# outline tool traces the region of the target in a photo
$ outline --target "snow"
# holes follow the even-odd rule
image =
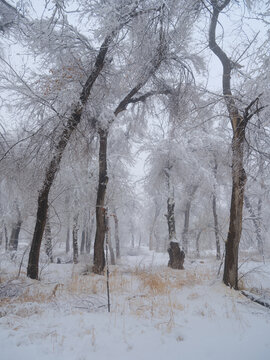
[[[10,288],[15,287],[20,289],[17,295],[11,292],[9,298],[1,298],[0,337],[1,359],[70,359],[74,360],[133,359],[196,359],[270,359],[270,310],[252,302],[241,294],[225,286],[217,276],[219,263],[210,257],[199,260],[186,259],[184,271],[167,269],[168,255],[142,249],[135,254],[124,256],[118,265],[110,267],[111,273],[110,281],[112,310],[108,314],[106,306],[106,286],[105,277],[92,274],[82,275],[85,265],[59,264],[51,264],[44,270],[41,282],[27,279],[23,273],[18,280],[12,280],[7,268],[12,269],[12,273],[16,273],[11,265],[7,267],[8,261],[7,256],[1,263],[1,273],[6,272],[1,284],[2,288],[8,278]],[[246,264],[245,271],[249,271],[251,284],[252,267],[260,268],[260,273],[254,273],[252,278],[255,283],[260,279],[260,286],[268,292],[270,261],[265,263],[253,261]]]

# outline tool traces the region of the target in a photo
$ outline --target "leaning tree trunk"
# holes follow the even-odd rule
[[[229,59],[227,55],[219,46],[216,42],[216,28],[220,12],[230,3],[230,0],[225,0],[218,5],[218,0],[210,0],[213,8],[209,32],[209,47],[219,59],[223,67],[223,95],[225,100],[233,131],[232,148],[232,189],[230,213],[230,221],[227,239],[225,246],[225,258],[223,280],[226,285],[238,290],[238,256],[239,246],[242,230],[242,219],[244,196],[244,191],[246,180],[246,175],[243,164],[244,162],[244,152],[245,132],[246,126],[251,117],[262,109],[258,107],[258,97],[247,106],[242,115],[237,107],[231,91],[231,72],[233,68],[239,66]],[[257,105],[255,111],[252,110],[253,105]]]
[[[77,103],[60,136],[57,144],[54,149],[55,153],[51,161],[46,169],[43,186],[39,193],[35,228],[30,251],[29,256],[27,272],[27,276],[33,279],[38,279],[38,270],[40,250],[43,235],[47,216],[49,193],[60,165],[64,151],[73,132],[77,127],[80,122],[82,113],[90,94],[90,92],[94,84],[104,65],[107,52],[110,44],[112,40],[112,36],[107,36],[101,46],[98,54],[96,58],[95,64],[91,73],[84,85],[80,97],[80,102]]]
[[[105,266],[104,241],[106,229],[105,214],[105,210],[104,208],[106,191],[108,179],[107,174],[107,142],[109,127],[115,119],[113,117],[108,123],[108,129],[99,128],[99,138],[100,142],[99,157],[99,181],[96,205],[96,232],[94,248],[94,256],[93,273],[102,274]],[[127,106],[131,103],[136,103],[141,101],[145,101],[146,98],[153,95],[154,93],[150,91],[150,92],[137,98],[133,98],[137,94],[159,67],[163,59],[163,52],[164,46],[163,41],[163,37],[161,36],[157,53],[151,62],[151,66],[149,66],[149,70],[138,82],[123,99],[118,105],[114,111],[114,117],[116,117],[122,112],[126,110]]]
[[[108,131],[99,128],[99,141],[100,145],[99,152],[99,179],[97,196],[96,205],[96,232],[94,248],[94,259],[93,272],[97,274],[102,274],[105,266],[104,242],[106,230],[105,207],[104,209],[106,190],[108,181],[107,172],[107,141]]]

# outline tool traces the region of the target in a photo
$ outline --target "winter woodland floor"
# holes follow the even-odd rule
[[[2,254],[0,266],[1,273],[0,294],[1,299],[0,320],[0,360],[62,359],[69,360],[141,359],[169,360],[240,359],[270,360],[270,310],[249,300],[239,292],[234,291],[223,285],[217,274],[220,263],[210,256],[199,260],[185,260],[185,271],[169,270],[166,265],[168,260],[167,254],[156,254],[141,248],[136,254],[123,257],[119,265],[111,267],[110,285],[111,289],[111,313],[107,313],[106,300],[106,277],[89,274],[83,275],[86,265],[52,264],[43,269],[41,281],[33,281],[26,278],[23,267],[21,276],[17,279],[19,259],[11,260],[9,255]],[[243,263],[240,269],[245,276],[241,279],[241,286],[254,293],[270,297],[270,260],[264,264],[255,258]]]

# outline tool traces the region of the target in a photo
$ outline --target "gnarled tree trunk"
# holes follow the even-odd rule
[[[227,239],[225,246],[225,258],[223,280],[226,285],[238,290],[238,256],[239,246],[242,230],[242,219],[244,196],[244,191],[246,180],[246,175],[243,164],[244,162],[244,153],[245,133],[246,125],[253,115],[261,110],[257,106],[255,111],[251,111],[254,104],[258,104],[258,98],[251,102],[249,106],[245,108],[242,116],[239,111],[231,91],[231,72],[234,67],[238,65],[233,63],[228,57],[226,53],[222,50],[216,42],[216,28],[219,15],[224,8],[230,3],[230,0],[225,0],[222,2],[215,0],[211,0],[213,10],[211,18],[209,33],[209,47],[219,59],[223,67],[223,93],[231,123],[233,132],[232,147],[232,189],[230,213],[230,221]]]

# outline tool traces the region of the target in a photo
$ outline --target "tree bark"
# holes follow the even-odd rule
[[[171,242],[170,242],[168,250],[169,255],[169,259],[168,266],[174,269],[180,269],[180,270],[184,269],[184,265],[183,267],[185,255],[184,251],[181,251],[178,243],[173,241]]]
[[[81,237],[81,243],[80,250],[80,254],[83,254],[85,251],[86,235],[86,233],[85,229],[83,229]]]
[[[225,258],[223,280],[226,285],[238,290],[238,254],[242,228],[242,218],[244,194],[244,189],[246,181],[246,176],[243,164],[244,150],[245,132],[246,124],[248,120],[248,116],[244,117],[240,115],[231,92],[231,72],[234,65],[223,50],[216,44],[216,28],[220,12],[230,3],[230,0],[224,0],[220,6],[216,0],[211,0],[213,9],[209,32],[209,47],[220,60],[223,67],[223,93],[227,108],[230,118],[233,131],[232,148],[232,189],[230,213],[230,221],[229,230],[225,247]]]
[[[96,206],[96,232],[94,248],[94,256],[93,273],[102,274],[105,266],[104,241],[106,228],[104,213],[104,207],[107,184],[108,180],[107,173],[107,142],[109,127],[115,119],[111,119],[108,123],[106,129],[102,128],[98,129],[100,146],[99,153],[99,181]],[[117,117],[122,112],[126,110],[127,106],[131,103],[136,103],[141,101],[145,101],[145,96],[141,96],[136,99],[134,97],[154,74],[159,67],[163,59],[164,54],[163,53],[164,47],[162,35],[161,37],[157,52],[152,61],[148,71],[144,76],[129,92],[118,105],[114,111],[114,116]],[[150,92],[148,96],[153,95]]]
[[[53,263],[52,245],[52,238],[50,222],[49,218],[47,218],[45,228],[45,250],[46,254],[48,257],[51,263]]]
[[[78,263],[78,219],[79,215],[78,213],[74,216],[73,223],[73,232],[72,230],[73,238],[73,263],[76,264]]]
[[[97,274],[103,274],[104,269],[105,265],[104,242],[106,229],[105,212],[104,208],[106,191],[108,181],[107,172],[107,141],[108,131],[99,128],[99,142],[100,146],[99,151],[99,179],[97,196],[96,205],[96,232],[94,248],[94,259],[93,272]]]
[[[80,95],[80,99],[65,126],[58,142],[55,148],[55,153],[51,161],[46,170],[44,183],[38,197],[38,204],[35,228],[30,251],[29,256],[27,272],[27,276],[33,279],[38,279],[38,267],[41,243],[45,226],[47,214],[49,193],[55,177],[60,165],[64,151],[73,132],[77,127],[80,122],[82,113],[90,94],[90,92],[98,76],[102,70],[104,65],[107,52],[110,44],[112,40],[112,36],[107,36],[101,46],[95,62],[95,64],[91,73],[84,85]]]

